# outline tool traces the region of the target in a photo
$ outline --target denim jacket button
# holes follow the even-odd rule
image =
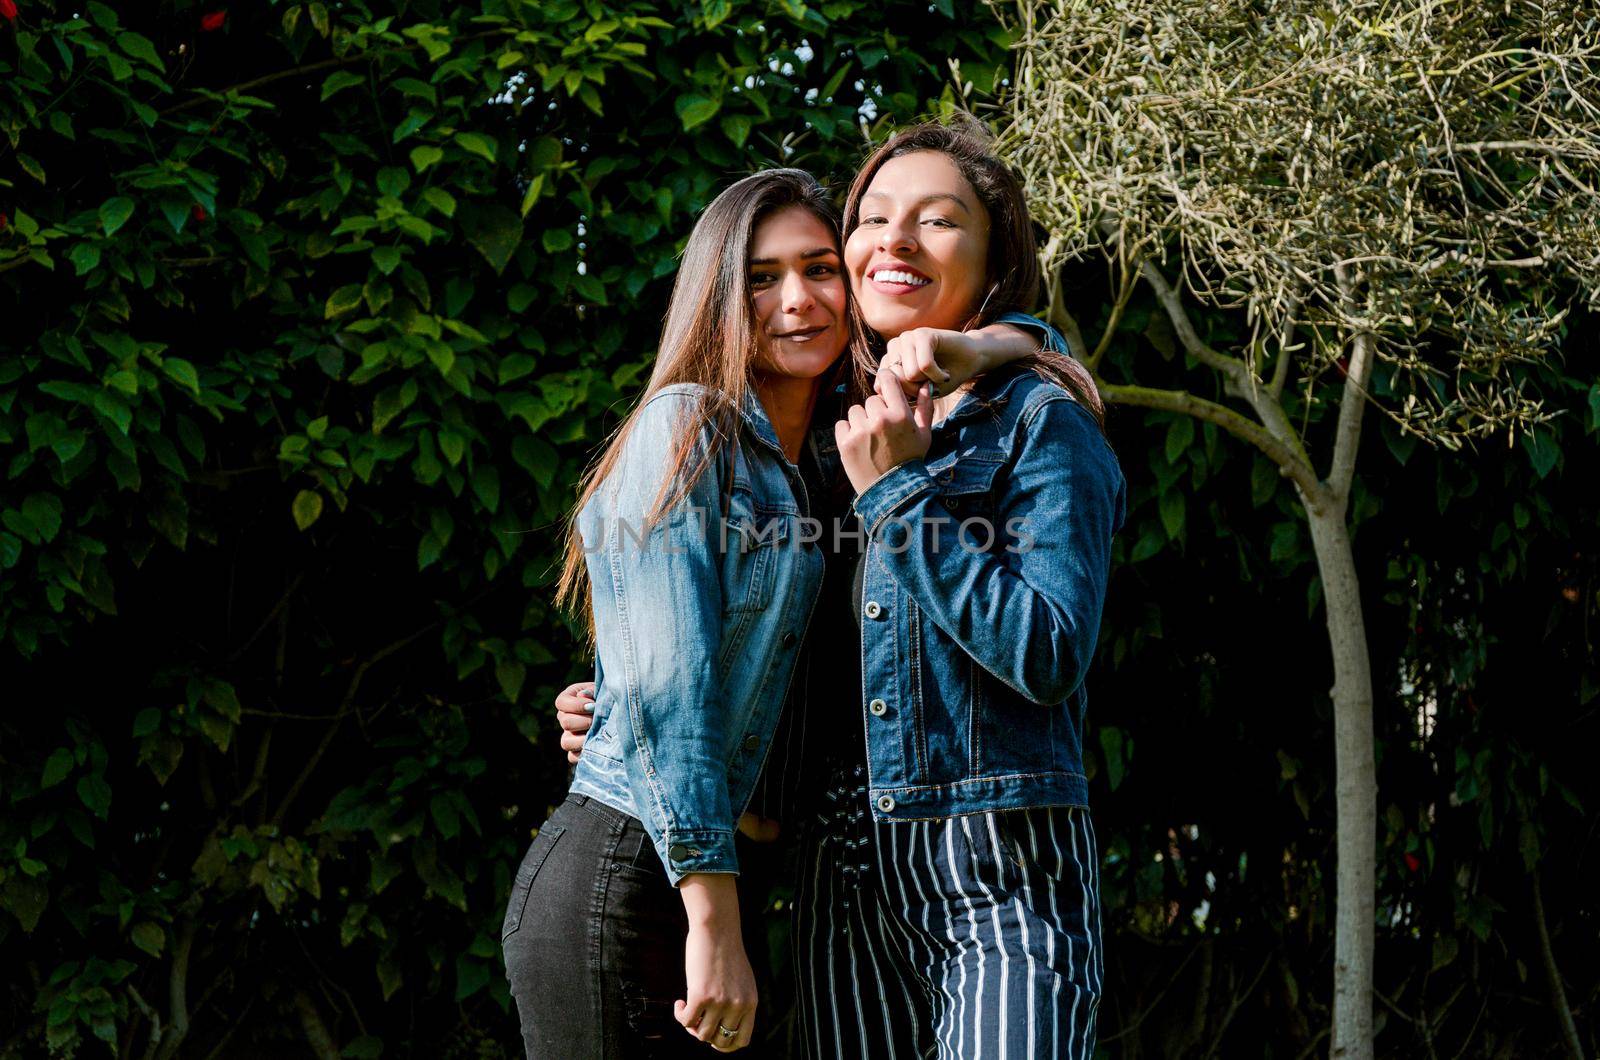
[[[674,862],[682,862],[688,859],[691,853],[688,847],[682,844],[672,844],[668,849],[669,858]]]
[[[869,704],[869,711],[875,716],[881,717],[886,713],[887,709],[886,702],[880,698],[872,700]]]
[[[884,795],[877,800],[877,806],[879,810],[885,813],[891,813],[895,807],[895,801],[892,796]]]
[[[797,639],[796,635],[791,631],[783,634],[781,642],[784,647],[791,647],[795,644]]]
[[[758,736],[754,734],[750,734],[743,740],[743,748],[746,752],[753,753],[759,749],[760,745],[760,740]]]
[[[875,601],[867,601],[863,608],[863,612],[866,617],[870,619],[876,619],[881,615],[882,611],[881,605]]]

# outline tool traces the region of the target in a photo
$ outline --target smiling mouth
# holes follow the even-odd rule
[[[930,279],[908,270],[890,267],[879,267],[868,274],[868,279],[874,283],[907,290],[923,287],[931,283]]]
[[[772,339],[782,339],[790,341],[805,342],[828,330],[831,325],[820,325],[815,327],[802,329],[784,333],[771,333]]]

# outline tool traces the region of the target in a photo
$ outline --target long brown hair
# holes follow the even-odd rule
[[[927,150],[948,156],[974,190],[991,219],[983,302],[974,309],[963,330],[985,326],[1006,312],[1030,312],[1039,301],[1042,287],[1035,234],[1022,183],[1010,167],[992,153],[993,136],[983,123],[969,114],[959,112],[946,122],[928,121],[900,130],[870,154],[849,188],[844,214],[844,232],[846,239],[859,223],[860,202],[880,168],[893,158]],[[1104,431],[1104,405],[1089,370],[1071,356],[1044,350],[1021,360],[1044,378],[1065,388],[1088,410]],[[851,299],[852,332],[863,338],[853,345],[853,388],[870,393],[870,377],[883,351],[883,343],[862,317],[859,300]]]
[[[811,174],[797,168],[760,171],[735,183],[715,198],[698,220],[682,253],[652,374],[644,392],[580,483],[579,499],[568,522],[564,557],[556,598],[559,606],[589,614],[587,567],[576,517],[614,470],[641,409],[664,387],[684,382],[703,387],[699,401],[677,423],[669,464],[647,522],[652,522],[686,496],[737,433],[738,415],[753,384],[759,329],[754,314],[748,264],[755,229],[762,220],[781,209],[795,205],[811,211],[837,238],[840,217],[828,193]],[[709,427],[710,447],[697,447],[696,440]]]

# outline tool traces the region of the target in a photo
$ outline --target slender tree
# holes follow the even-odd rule
[[[1372,1056],[1376,786],[1373,735],[1373,680],[1351,536],[1351,499],[1363,424],[1370,403],[1414,437],[1455,450],[1490,437],[1524,441],[1539,462],[1557,455],[1537,427],[1548,418],[1526,367],[1557,350],[1573,300],[1600,302],[1600,23],[1581,0],[1468,5],[1426,0],[1385,0],[1341,5],[1295,0],[1269,4],[1199,0],[1129,0],[1108,6],[1084,0],[1023,1],[994,8],[1017,36],[1017,70],[1003,146],[1026,176],[1038,218],[1050,234],[1043,254],[1054,280],[1052,311],[1079,344],[1108,401],[1190,416],[1217,425],[1269,457],[1303,506],[1314,550],[1333,663],[1337,844],[1332,1052],[1336,1058]],[[1113,367],[1105,354],[1136,291],[1157,302],[1192,372],[1183,390],[1140,386],[1139,356]],[[1093,345],[1066,311],[1059,266],[1093,254],[1109,262],[1114,302]],[[1195,324],[1204,308],[1236,309],[1247,324],[1237,341],[1202,334]]]

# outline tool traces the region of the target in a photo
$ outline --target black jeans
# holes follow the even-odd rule
[[[516,1000],[528,1060],[674,1060],[722,1055],[693,1037],[675,1020],[674,1001],[685,997],[684,952],[688,919],[640,821],[585,796],[569,794],[536,836],[517,873],[503,923],[502,944],[512,996]],[[762,869],[776,861],[770,853],[741,844],[741,911],[747,951],[760,987],[756,1042],[736,1055],[747,1059],[790,1055],[772,1021],[791,1006],[772,992],[765,919],[760,913],[770,884]]]

